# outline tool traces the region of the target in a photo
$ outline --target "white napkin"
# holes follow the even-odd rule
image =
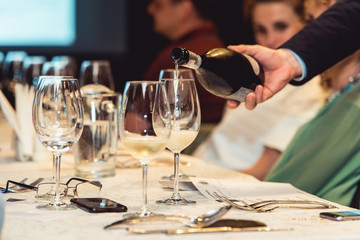
[[[15,84],[15,100],[16,114],[18,125],[20,129],[20,136],[18,135],[21,142],[21,146],[19,150],[22,155],[29,156],[33,155],[35,139],[33,138],[35,137],[34,128],[32,122],[32,105],[34,97],[34,91],[33,87],[26,84]]]
[[[47,159],[51,155],[46,148],[42,146],[40,142],[36,137],[32,121],[32,107],[34,96],[34,87],[23,84],[17,83],[15,86],[15,100],[16,112],[0,89],[0,106],[6,119],[8,123],[13,129],[15,133],[17,138],[16,145],[17,156],[18,160],[23,161],[33,160],[35,161]]]

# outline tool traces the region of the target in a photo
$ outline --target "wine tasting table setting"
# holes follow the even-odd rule
[[[168,151],[164,151],[149,164],[147,191],[149,210],[157,214],[174,215],[182,215],[193,218],[228,204],[216,200],[213,194],[206,194],[213,191],[248,202],[269,199],[287,199],[294,198],[299,199],[316,200],[337,207],[333,209],[314,209],[280,208],[267,212],[247,211],[233,207],[220,219],[229,219],[255,221],[265,224],[268,230],[258,231],[250,231],[179,234],[163,233],[154,233],[146,234],[129,232],[127,228],[159,229],[190,228],[184,224],[178,224],[149,222],[140,226],[135,223],[110,229],[103,229],[108,225],[123,218],[124,213],[90,213],[80,209],[76,209],[64,211],[54,211],[35,208],[39,205],[46,204],[46,200],[36,199],[36,191],[29,191],[3,194],[5,205],[4,223],[0,239],[5,240],[34,239],[38,240],[45,239],[190,239],[349,239],[360,239],[360,221],[336,221],[326,220],[319,217],[320,212],[329,211],[352,210],[354,209],[324,200],[303,192],[287,184],[267,183],[261,182],[250,176],[216,166],[208,163],[204,160],[181,154],[181,172],[192,176],[190,185],[197,187],[190,190],[180,184],[180,193],[182,197],[196,201],[196,204],[184,206],[170,206],[162,204],[156,204],[156,200],[160,200],[170,196],[173,190],[160,183],[161,177],[173,173],[173,154]],[[100,197],[109,198],[128,207],[128,214],[141,210],[142,196],[141,169],[138,165],[129,163],[136,161],[122,149],[117,155],[116,176],[97,179],[102,185]],[[0,178],[0,186],[5,187],[7,180],[20,181],[27,177],[26,183],[30,183],[39,178],[44,178],[44,182],[52,179],[52,158],[23,162],[15,161],[15,152],[12,144],[13,132],[2,119],[1,125]],[[61,163],[61,183],[75,176],[73,153],[69,151],[63,157]]]

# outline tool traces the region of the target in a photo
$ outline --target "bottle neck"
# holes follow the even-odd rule
[[[202,64],[202,60],[201,56],[198,55],[190,51],[189,52],[189,61],[185,64],[181,66],[187,67],[192,69],[196,69],[200,68],[201,64]]]

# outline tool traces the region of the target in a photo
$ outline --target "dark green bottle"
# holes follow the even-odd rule
[[[264,74],[262,69],[255,59],[251,57],[226,48],[216,48],[208,51],[200,56],[186,49],[186,48],[179,47],[173,49],[170,55],[173,62],[179,66],[187,67],[195,70],[197,79],[204,88],[211,93],[222,98],[244,102],[248,93],[255,90],[257,85],[263,85]]]

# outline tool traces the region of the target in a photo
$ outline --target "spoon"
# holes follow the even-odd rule
[[[232,206],[230,205],[229,205],[216,209],[211,210],[206,213],[195,218],[191,218],[190,221],[191,223],[190,227],[205,227],[210,225],[217,221],[217,220],[228,212]]]
[[[115,226],[123,224],[127,224],[144,222],[159,221],[171,221],[183,223],[185,225],[189,227],[195,227],[200,228],[208,226],[212,224],[218,220],[218,219],[224,215],[230,210],[232,206],[228,205],[220,208],[211,210],[197,217],[193,218],[187,217],[189,216],[179,215],[159,215],[147,217],[136,217],[123,219],[110,224],[104,227],[104,229],[109,229],[114,227]],[[185,218],[189,220],[185,222],[177,219],[175,218]]]

